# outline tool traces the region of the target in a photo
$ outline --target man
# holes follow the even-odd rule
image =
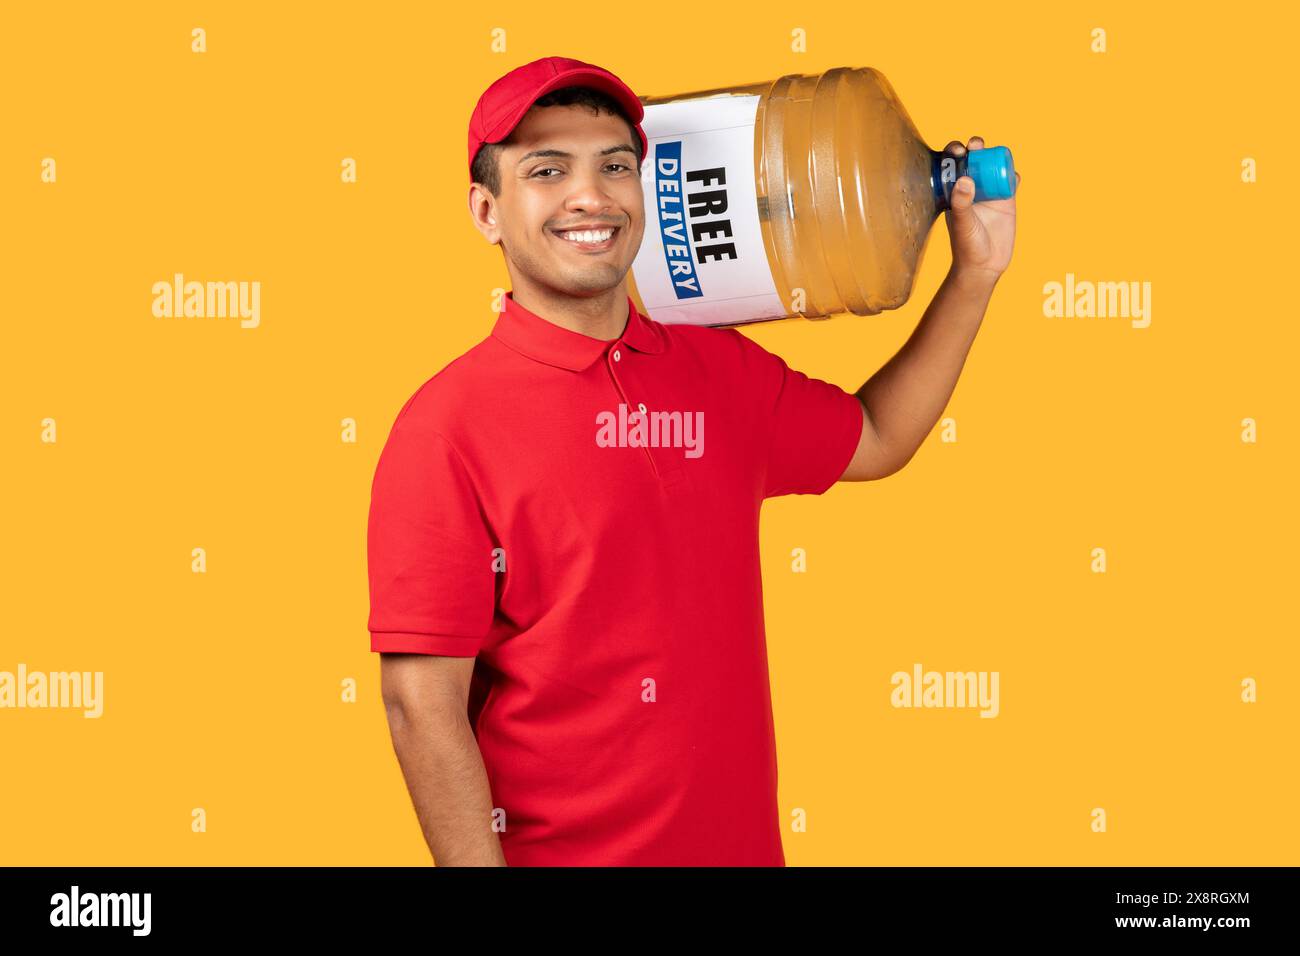
[[[501,246],[512,287],[490,335],[425,383],[401,409],[376,468],[368,529],[372,650],[380,652],[383,695],[395,749],[428,845],[438,865],[784,865],[758,554],[758,518],[763,499],[788,494],[821,494],[835,482],[882,478],[906,465],[945,408],[998,277],[1010,263],[1015,200],[973,205],[964,176],[948,217],[954,265],[910,341],[854,395],[794,370],[736,330],[656,323],[637,311],[626,288],[645,225],[640,169],[647,150],[640,101],[612,72],[556,56],[528,64],[498,80],[481,97],[470,122],[470,214],[487,241]],[[627,413],[673,423],[673,442],[648,442]]]

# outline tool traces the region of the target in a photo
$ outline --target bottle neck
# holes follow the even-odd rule
[[[952,192],[958,178],[967,174],[967,156],[963,155],[959,157],[929,149],[931,160],[931,182],[937,213],[942,213],[950,208]]]
[[[1018,178],[1010,150],[1003,145],[965,152],[959,157],[930,150],[931,162],[931,181],[937,214],[950,208],[954,188],[959,177],[969,176],[975,187],[973,201],[977,203],[985,201],[1007,199],[1015,195]]]

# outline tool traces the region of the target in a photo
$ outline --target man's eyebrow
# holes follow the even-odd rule
[[[521,165],[528,160],[534,158],[560,158],[569,159],[573,158],[574,154],[553,148],[530,151],[521,158],[516,165]],[[637,151],[629,144],[621,144],[605,148],[595,155],[603,156],[622,151],[627,151],[635,156]]]

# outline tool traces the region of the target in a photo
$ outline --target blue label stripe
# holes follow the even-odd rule
[[[655,147],[655,197],[658,214],[662,246],[665,256],[670,281],[678,299],[701,297],[702,293],[691,247],[687,236],[681,163],[681,141],[657,143]]]

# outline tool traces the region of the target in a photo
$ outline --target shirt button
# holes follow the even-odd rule
[[[616,361],[620,361],[621,359],[619,350],[615,350],[613,353],[613,359]]]
[[[639,411],[643,414],[647,413],[647,409],[644,403],[639,403],[638,406]]]

